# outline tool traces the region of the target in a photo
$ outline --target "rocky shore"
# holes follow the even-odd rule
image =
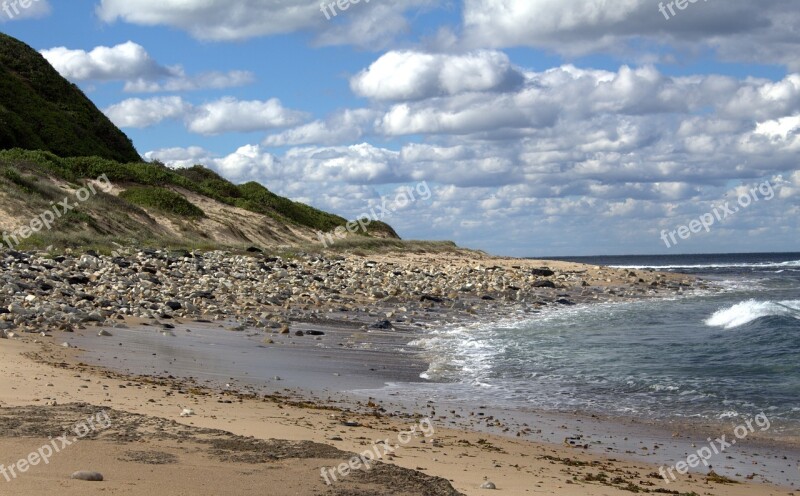
[[[110,326],[128,318],[164,321],[178,317],[231,322],[230,330],[259,329],[273,333],[289,333],[292,322],[332,317],[389,329],[394,324],[413,325],[426,320],[436,311],[450,321],[467,320],[512,309],[533,313],[547,306],[654,297],[707,287],[703,282],[684,276],[646,271],[634,272],[559,262],[493,258],[479,254],[465,256],[394,254],[373,257],[299,254],[285,259],[255,252],[243,255],[220,252],[200,252],[146,250],[120,257],[101,256],[93,252],[53,255],[43,252],[3,252],[0,259],[0,337],[13,337],[14,333],[57,331],[69,332],[90,325]]]

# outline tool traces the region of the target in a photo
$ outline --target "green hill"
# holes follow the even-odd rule
[[[238,186],[200,165],[184,169],[172,169],[159,162],[143,162],[126,135],[113,125],[77,87],[66,80],[37,52],[25,44],[0,33],[0,229],[15,234],[20,246],[110,246],[113,242],[131,245],[227,247],[309,245],[323,243],[323,235],[348,224],[347,219],[277,195],[255,181]],[[341,241],[376,238],[400,239],[388,224],[375,221]],[[72,197],[75,207],[47,223],[47,229],[25,229],[30,220],[49,218],[48,210],[58,213],[57,201]],[[108,187],[97,190],[99,177]]]
[[[64,79],[37,51],[20,41],[0,33],[0,149],[18,148],[49,151],[61,157],[86,156],[96,156],[126,162],[141,161],[129,138],[121,131],[88,99],[78,87]]]

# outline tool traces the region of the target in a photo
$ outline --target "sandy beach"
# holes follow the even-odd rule
[[[270,494],[397,494],[485,494],[480,485],[489,480],[504,494],[608,495],[629,493],[631,489],[672,494],[739,495],[792,495],[792,489],[752,483],[719,484],[700,477],[686,478],[668,485],[655,473],[658,467],[610,459],[591,451],[442,427],[433,422],[435,434],[398,438],[419,419],[356,414],[278,398],[250,398],[192,387],[179,381],[122,377],[100,370],[71,363],[76,355],[40,337],[35,345],[31,339],[4,341],[0,351],[0,372],[4,378],[0,387],[0,451],[8,465],[47,444],[65,428],[107,410],[110,427],[92,433],[51,458],[49,465],[38,465],[1,486],[21,495],[41,494],[56,487],[64,494],[263,494],[267,487]],[[372,446],[375,440],[387,440],[399,447],[384,459],[385,465],[356,471],[327,487],[321,475],[322,467],[335,467]],[[101,471],[106,481],[92,483],[68,479],[71,473],[81,470]],[[183,408],[190,408],[195,414],[181,418]]]
[[[535,279],[557,281],[556,295],[546,286],[531,297],[539,308],[557,299],[655,297],[650,288],[664,288],[665,293],[701,285],[680,276],[606,269],[566,263],[456,256],[431,258],[417,255],[344,261],[372,268],[385,264],[416,266],[447,275],[436,293],[368,296],[366,290],[353,292],[346,312],[342,302],[296,305],[292,298],[308,298],[297,291],[285,305],[269,307],[288,323],[251,333],[274,355],[283,378],[224,381],[202,376],[209,366],[200,363],[181,369],[180,358],[162,349],[141,348],[148,357],[136,359],[134,352],[99,355],[85,352],[80,343],[114,344],[140,327],[155,335],[187,332],[182,326],[206,327],[210,335],[244,335],[248,330],[235,328],[249,305],[225,306],[216,298],[217,321],[185,315],[186,307],[150,320],[143,315],[115,316],[108,307],[99,309],[106,317],[61,328],[25,324],[38,309],[36,298],[19,301],[28,318],[18,320],[30,332],[4,331],[10,338],[0,340],[0,443],[4,466],[12,466],[86,418],[107,411],[109,427],[92,431],[48,460],[0,483],[17,495],[38,494],[55,487],[66,494],[265,494],[332,494],[351,495],[486,494],[488,484],[504,494],[610,495],[642,492],[715,495],[792,494],[792,489],[743,479],[730,484],[694,473],[667,484],[653,464],[606,452],[601,446],[581,445],[581,418],[509,428],[487,413],[440,411],[432,403],[411,411],[393,405],[337,396],[337,389],[375,386],[392,378],[416,376],[424,364],[405,357],[390,359],[386,344],[412,326],[419,329],[440,318],[467,319],[504,305],[516,308],[526,303],[512,283],[534,270]],[[483,287],[484,294],[449,297],[446,287],[456,279],[452,274],[469,267],[508,271],[501,285]],[[369,470],[347,468],[355,452],[366,463],[365,450],[379,455]],[[81,470],[102,472],[104,482],[71,481],[69,474]],[[606,432],[612,444],[630,444],[624,427]],[[390,315],[391,326],[364,331],[401,306],[408,316]],[[349,346],[359,331],[381,347]],[[314,340],[343,341],[336,353],[317,347]],[[89,278],[104,273],[95,267],[89,269]],[[85,284],[84,295],[99,287],[95,284]],[[2,315],[8,323],[20,310]],[[106,360],[106,368],[86,362]],[[166,279],[166,268],[152,275]],[[87,260],[102,266],[104,259]],[[346,379],[331,370],[344,370]],[[470,307],[457,305],[468,298]],[[173,296],[182,294],[173,284]],[[307,332],[323,328],[322,335]],[[304,270],[296,260],[294,270]],[[187,299],[202,304],[202,298]]]

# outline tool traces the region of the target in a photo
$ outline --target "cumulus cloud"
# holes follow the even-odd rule
[[[99,46],[89,51],[59,47],[44,50],[40,52],[62,76],[73,81],[125,81],[124,91],[134,93],[145,93],[190,91],[204,89],[219,89],[246,85],[255,81],[255,76],[250,71],[233,71],[225,73],[215,71],[188,76],[180,65],[166,67],[159,64],[150,56],[144,47],[131,41],[111,47]]]
[[[189,76],[185,74],[182,68],[172,68],[173,75],[163,81],[155,81],[142,78],[125,82],[124,92],[135,93],[185,92],[206,89],[222,89],[249,85],[255,81],[255,75],[249,71],[231,71],[226,73],[215,71]]]
[[[390,3],[364,2],[351,5],[344,16],[337,9],[337,16],[327,15],[336,22],[328,21],[322,10],[320,2],[313,0],[241,0],[237,2],[226,0],[186,0],[179,2],[168,2],[157,0],[100,0],[96,10],[98,17],[108,23],[120,21],[147,26],[171,26],[188,32],[194,37],[201,40],[232,41],[297,32],[317,33],[317,42],[321,44],[353,44],[372,47],[381,46],[397,35],[406,32],[409,26],[403,15],[407,10],[436,4],[433,0],[396,0]]]
[[[106,108],[104,112],[117,126],[139,128],[152,126],[168,119],[182,119],[189,130],[195,133],[206,135],[213,135],[231,132],[245,132],[265,130],[294,125],[306,118],[304,113],[283,107],[280,101],[274,98],[266,101],[242,101],[229,97],[195,106],[187,102],[181,97],[156,97],[147,99],[131,98]]]
[[[531,46],[545,48],[571,55],[602,52],[619,54],[640,49],[636,42],[643,41],[694,51],[701,46],[714,50],[729,60],[786,64],[793,70],[800,70],[800,64],[794,56],[800,44],[800,36],[794,28],[800,19],[800,14],[792,0],[765,0],[755,3],[748,0],[727,0],[723,2],[697,2],[667,18],[659,11],[658,2],[647,0],[530,0],[523,2],[512,0],[465,0],[463,18],[466,45],[484,47]]]
[[[103,111],[116,126],[126,128],[143,128],[157,124],[167,119],[176,119],[181,118],[191,110],[192,106],[179,97],[162,97],[147,99],[132,98],[113,105]]]
[[[232,132],[246,132],[264,130],[294,125],[305,119],[305,113],[285,108],[278,99],[274,98],[266,101],[241,101],[231,97],[227,97],[220,100],[204,104],[196,108],[188,122],[188,129],[193,132],[201,134],[210,135]]]
[[[383,55],[369,67],[351,79],[351,88],[358,95],[377,100],[412,100],[471,92],[511,90],[523,82],[523,74],[512,66],[507,55],[497,51],[478,51],[461,55],[423,53],[414,51],[392,51]]]
[[[356,141],[360,139],[371,128],[372,121],[378,116],[378,112],[368,109],[347,109],[336,113],[324,120],[316,120],[310,123],[287,130],[280,133],[268,136],[262,143],[267,146],[280,146],[313,144],[330,145]]]
[[[136,78],[155,79],[169,76],[171,71],[155,62],[141,45],[130,41],[111,47],[100,46],[89,51],[69,49],[65,47],[58,47],[40,51],[42,54],[61,75],[70,80],[79,81],[95,80],[100,81],[123,80]]]

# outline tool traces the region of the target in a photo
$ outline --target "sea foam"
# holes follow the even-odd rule
[[[761,318],[772,316],[785,316],[800,319],[800,300],[789,300],[776,302],[770,301],[759,301],[751,299],[717,311],[708,318],[705,322],[706,325],[714,327],[722,327],[726,329],[732,329],[749,323]]]

